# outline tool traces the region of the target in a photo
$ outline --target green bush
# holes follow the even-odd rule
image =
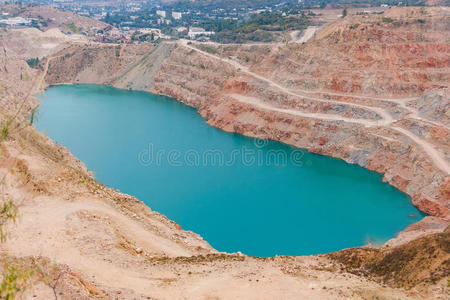
[[[33,273],[30,268],[25,268],[17,264],[8,264],[4,263],[3,265],[2,280],[0,284],[0,299],[11,300],[16,299],[16,295],[24,291],[28,287],[30,279]]]
[[[121,45],[119,45],[115,47],[115,53],[116,57],[120,57]]]
[[[342,18],[345,18],[347,15],[347,8],[344,8],[342,12]]]
[[[29,66],[29,67],[34,68],[36,68],[39,64],[39,58],[37,57],[35,58],[31,58],[27,60],[26,61]]]
[[[81,28],[77,28],[74,23],[69,23],[71,24],[65,24],[66,27],[73,33],[79,33],[83,30]]]
[[[14,202],[12,200],[8,199],[1,205],[0,210],[0,242],[5,242],[7,234],[5,228],[5,226],[10,222],[15,222],[16,219],[18,214],[18,209]]]
[[[4,120],[1,126],[1,130],[0,132],[1,138],[0,142],[4,140],[8,137],[10,130],[10,121],[8,120]]]
[[[211,54],[217,54],[218,52],[217,48],[216,48],[212,46],[200,44],[201,45],[197,45],[197,49],[198,48],[201,50]]]
[[[199,25],[209,31],[214,31],[216,34],[210,38],[216,42],[229,43],[243,43],[248,41],[261,42],[271,42],[280,39],[281,32],[289,30],[302,30],[306,28],[310,22],[307,16],[296,17],[288,16],[284,16],[278,12],[271,12],[268,11],[252,15],[247,21],[239,22],[236,20],[212,20],[201,23]]]

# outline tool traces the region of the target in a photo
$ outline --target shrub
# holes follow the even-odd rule
[[[342,18],[346,17],[347,15],[347,8],[344,8],[342,12]]]
[[[3,265],[2,280],[0,286],[0,299],[11,300],[16,299],[16,295],[24,291],[28,287],[30,279],[33,274],[32,269],[22,266],[17,263],[11,264],[6,263]]]
[[[16,205],[15,204],[12,200],[9,199],[5,201],[4,202],[0,208],[0,242],[4,242],[6,239],[7,234],[5,228],[6,225],[10,222],[15,222],[16,219],[18,214],[18,210]]]
[[[81,28],[77,28],[73,22],[69,24],[65,24],[66,27],[73,33],[78,33],[82,31],[82,29]]]
[[[39,58],[37,57],[35,58],[31,58],[27,60],[26,61],[29,66],[29,67],[34,68],[36,68],[39,64]]]
[[[10,130],[10,124],[9,120],[5,120],[2,125],[1,128],[0,135],[1,133],[1,139],[0,141],[6,140],[7,136],[8,137]]]
[[[217,48],[213,47],[214,46],[205,45],[199,44],[201,45],[197,45],[197,49],[198,47],[199,49],[211,54],[217,54],[218,52]]]
[[[33,125],[34,122],[37,118],[38,111],[37,107],[35,108],[33,108],[30,112],[28,119],[29,119],[31,125]]]

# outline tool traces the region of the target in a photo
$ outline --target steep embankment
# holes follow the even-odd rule
[[[47,59],[49,60],[48,70],[45,76],[45,82],[50,84],[55,83],[96,83],[100,84],[105,82],[127,66],[134,62],[153,49],[153,46],[148,44],[144,45],[121,45],[99,44],[89,45],[91,44],[75,44],[68,47]]]

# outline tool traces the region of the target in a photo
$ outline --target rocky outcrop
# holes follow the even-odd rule
[[[70,83],[93,83],[102,84],[130,64],[134,62],[153,49],[153,45],[111,45],[107,44],[101,45],[75,44],[67,48],[48,58],[49,62],[48,70],[44,77],[47,84]]]
[[[450,253],[450,230],[448,229],[441,233],[435,234],[428,236],[419,238],[411,243],[391,249],[387,246],[380,249],[352,249],[326,255],[340,263],[340,268],[356,274],[362,274],[380,282],[393,285],[397,287],[410,288],[416,286],[425,285],[429,282],[436,282],[447,279],[450,271],[449,265]]]
[[[158,47],[152,49],[135,62],[128,65],[114,76],[106,81],[105,84],[114,86],[120,88],[147,91],[151,90],[154,84],[155,78],[160,69],[162,64],[168,57],[175,46],[175,44],[164,43]]]
[[[408,105],[412,107],[418,111],[418,116],[427,120],[439,122],[443,124],[448,127],[450,127],[450,104],[449,93],[443,90],[437,90],[427,92],[421,97],[413,101],[408,102]]]

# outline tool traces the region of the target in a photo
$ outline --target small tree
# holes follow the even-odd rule
[[[346,17],[347,15],[347,8],[344,8],[342,12],[342,18]]]
[[[2,275],[3,279],[0,283],[0,299],[11,300],[16,299],[16,295],[22,293],[28,287],[30,279],[33,273],[31,268],[25,267],[19,264],[11,263],[13,264],[4,263]]]
[[[1,123],[0,128],[0,142],[7,139],[5,138],[9,137],[8,136],[10,132],[10,120],[5,120]]]
[[[35,58],[31,58],[27,60],[26,61],[28,65],[32,68],[36,68],[39,64],[39,58],[37,57]]]
[[[30,124],[33,125],[34,121],[37,119],[38,109],[36,106],[35,108],[31,109],[30,113],[28,117]]]
[[[17,217],[18,211],[17,207],[13,201],[9,199],[1,199],[0,214],[0,242],[5,242],[7,233],[5,228],[8,223],[11,222],[15,222],[15,221]]]

